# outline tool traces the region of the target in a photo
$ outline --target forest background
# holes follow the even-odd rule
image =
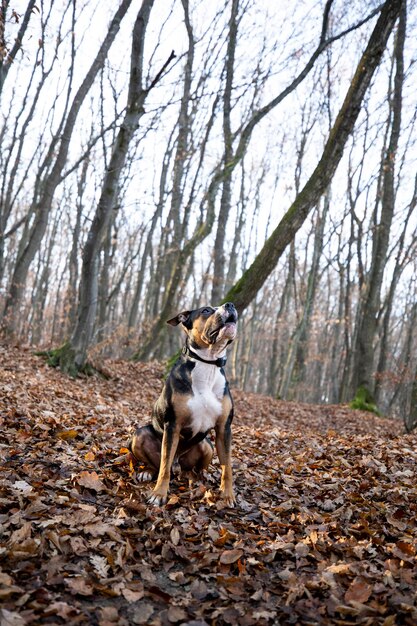
[[[369,406],[375,403],[384,414],[400,416],[410,430],[417,424],[417,343],[416,94],[415,3],[396,0],[363,2],[334,0],[290,3],[246,0],[173,2],[122,0],[117,4],[83,1],[2,0],[0,20],[0,311],[3,334],[8,340],[46,349],[64,346],[53,355],[62,368],[73,373],[102,356],[164,360],[178,349],[180,337],[164,322],[180,310],[232,298],[241,313],[240,330],[228,367],[234,382],[244,389],[300,401],[330,403],[350,401],[361,389]]]

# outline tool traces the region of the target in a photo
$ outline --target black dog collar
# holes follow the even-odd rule
[[[204,363],[214,365],[218,367],[223,367],[225,366],[227,361],[227,357],[226,356],[218,358],[219,359],[213,360],[206,360],[202,358],[194,352],[187,346],[184,346],[182,352],[185,355],[187,355],[194,359],[195,359]]]

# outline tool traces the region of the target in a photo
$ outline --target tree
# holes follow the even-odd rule
[[[25,221],[27,225],[22,237],[6,301],[3,319],[3,328],[8,335],[13,335],[16,329],[16,322],[19,318],[18,311],[25,287],[29,268],[40,246],[47,227],[48,221],[57,187],[62,181],[62,174],[68,155],[70,143],[77,119],[84,101],[106,59],[109,50],[119,30],[121,22],[129,7],[132,0],[123,0],[110,23],[106,36],[95,58],[76,93],[68,110],[65,109],[57,131],[53,137],[42,167],[38,173],[38,180],[30,209]],[[45,175],[41,180],[42,170]]]
[[[292,379],[294,378],[298,381],[304,379],[305,369],[305,364],[308,341],[308,337],[317,287],[319,270],[319,265],[323,247],[323,242],[324,230],[327,213],[329,209],[329,198],[325,195],[322,211],[317,210],[317,215],[314,235],[313,254],[310,271],[308,276],[305,300],[300,320],[292,336],[287,361],[284,368],[284,372],[279,389],[279,397],[287,398],[288,390]]]
[[[250,266],[239,280],[229,291],[225,297],[225,301],[233,301],[239,312],[243,311],[252,301],[276,265],[281,255],[304,222],[310,211],[317,203],[328,187],[331,181],[342,156],[347,141],[353,129],[361,108],[361,104],[384,52],[390,35],[400,12],[403,0],[387,0],[384,4],[367,46],[359,62],[342,106],[331,130],[320,160],[311,176]]]
[[[230,17],[228,42],[225,63],[225,71],[226,77],[223,98],[223,138],[224,146],[223,169],[233,160],[233,139],[231,123],[232,96],[238,24],[239,0],[232,0],[231,13]],[[213,283],[211,299],[213,303],[220,302],[224,289],[225,265],[224,247],[227,222],[230,210],[232,191],[232,176],[226,176],[222,183],[222,190],[218,215],[218,220],[213,253],[214,258],[213,269]]]
[[[0,9],[0,98],[2,93],[4,84],[12,64],[15,60],[18,53],[21,49],[23,40],[31,17],[34,12],[39,10],[36,6],[36,0],[29,0],[18,32],[11,49],[8,49],[5,30],[6,24],[7,12],[9,8],[9,0],[3,0]],[[14,18],[18,23],[20,18],[15,14]]]
[[[373,220],[374,226],[371,265],[361,295],[361,314],[359,319],[354,349],[351,388],[351,394],[355,395],[359,391],[365,389],[369,398],[373,398],[375,385],[373,375],[374,369],[375,339],[377,328],[381,297],[381,291],[385,267],[387,259],[391,226],[393,218],[395,205],[395,172],[396,156],[401,129],[402,95],[404,76],[404,46],[406,34],[406,0],[404,0],[401,6],[394,52],[396,70],[392,97],[390,117],[390,135],[381,164],[380,180]],[[378,209],[380,204],[380,213],[378,218]]]
[[[174,260],[163,305],[159,310],[158,317],[142,340],[139,349],[134,355],[134,359],[144,359],[154,353],[165,327],[165,321],[173,312],[181,283],[182,271],[197,248],[211,233],[216,219],[216,199],[219,188],[223,185],[224,199],[221,219],[225,219],[229,200],[228,183],[237,167],[245,157],[253,132],[266,116],[283,102],[309,75],[321,54],[333,43],[364,24],[378,13],[379,9],[371,12],[367,17],[351,27],[333,36],[328,35],[330,12],[334,0],[327,0],[323,12],[321,32],[317,46],[304,67],[286,88],[262,107],[252,109],[248,120],[233,134],[235,146],[230,145],[229,117],[227,113],[228,97],[226,87],[226,123],[224,130],[226,139],[227,159],[223,157],[214,168],[201,204],[200,217],[193,232],[183,243]],[[232,64],[234,56],[234,45],[230,45],[226,73],[231,84],[233,77]],[[250,302],[274,266],[274,263],[267,271],[263,279],[253,291],[246,304]],[[242,289],[243,284],[240,280],[238,285],[230,291],[233,295]],[[236,34],[232,20],[229,24],[233,40]],[[232,5],[233,16],[238,7],[237,3]],[[379,19],[377,23],[384,27],[384,20]],[[383,15],[388,12],[384,4]],[[220,251],[221,236],[217,246]],[[388,10],[392,6],[388,1]],[[369,58],[372,65],[371,52]],[[378,46],[375,42],[375,52]]]
[[[164,359],[178,350],[179,336],[168,331],[165,321],[179,310],[222,299],[251,264],[293,201],[299,201],[334,129],[336,117],[385,1],[368,4],[354,0],[347,10],[331,0],[313,3],[307,15],[299,3],[258,3],[253,0],[205,3],[161,3],[152,10],[146,32],[143,89],[147,88],[181,35],[179,58],[146,97],[146,115],[140,119],[114,187],[116,193],[106,209],[101,201],[110,163],[127,110],[130,50],[116,44],[124,32],[130,35],[142,0],[130,4],[131,24],[123,24],[79,110],[66,155],[61,149],[62,135],[77,92],[104,39],[117,7],[66,0],[60,3],[37,2],[31,15],[25,13],[30,0],[4,0],[0,5],[7,15],[0,38],[10,54],[25,15],[30,17],[19,51],[6,71],[0,102],[0,303],[1,313],[35,228],[42,239],[19,286],[21,292],[8,313],[12,338],[44,351],[72,339],[78,321],[83,326],[77,295],[85,294],[85,345],[91,363],[98,366],[100,357],[128,358],[136,348],[142,358]],[[385,414],[410,416],[415,340],[410,314],[415,298],[416,253],[414,160],[417,143],[417,112],[413,98],[416,68],[410,27],[405,40],[401,119],[394,159],[387,162],[387,152],[393,140],[399,22],[360,104],[360,111],[335,173],[327,186],[284,251],[273,259],[277,246],[271,248],[271,271],[245,308],[228,366],[235,384],[245,389],[310,402],[351,401],[358,338],[368,306],[365,300],[378,243],[383,266],[373,329],[371,378],[376,403]],[[386,181],[393,189],[395,207],[385,252],[379,236]],[[49,180],[54,195],[44,206],[44,235],[37,221],[39,204]],[[59,154],[63,155],[57,187],[51,177]],[[417,6],[408,2],[407,24],[415,22]],[[326,200],[326,220],[316,222]],[[275,28],[284,15],[286,29]]]
[[[87,352],[93,336],[96,318],[98,297],[98,268],[99,254],[102,248],[111,218],[117,206],[120,179],[126,160],[130,143],[137,131],[140,119],[144,113],[144,103],[150,91],[157,83],[167,67],[175,56],[173,51],[165,64],[149,86],[144,87],[143,70],[145,36],[150,14],[154,0],[144,0],[137,15],[133,29],[130,62],[130,75],[126,111],[115,140],[104,178],[99,202],[84,246],[78,300],[78,316],[70,341],[59,350],[54,352],[54,358],[59,360],[61,369],[66,372],[75,375],[86,366]]]

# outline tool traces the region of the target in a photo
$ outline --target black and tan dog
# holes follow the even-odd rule
[[[226,362],[226,348],[236,337],[237,311],[231,302],[218,307],[205,307],[190,311],[184,311],[167,322],[174,326],[181,324],[187,335],[186,342],[181,355],[171,370],[161,394],[154,406],[151,423],[137,430],[130,443],[130,450],[150,471],[145,471],[138,477],[142,480],[151,480],[158,477],[149,502],[159,505],[166,503],[172,467],[178,463],[183,471],[207,469],[213,455],[213,447],[207,435],[211,429],[215,428],[215,443],[222,471],[220,489],[226,504],[233,507],[234,501],[231,461],[231,424],[233,417],[233,403],[223,368]]]

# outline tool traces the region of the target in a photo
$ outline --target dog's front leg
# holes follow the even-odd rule
[[[148,500],[149,502],[160,506],[166,503],[169,485],[171,470],[178,445],[179,439],[179,433],[171,424],[167,423],[164,428],[161,450],[161,458],[157,482],[151,495]]]
[[[231,428],[232,414],[230,414],[226,421],[221,423],[216,426],[216,448],[222,470],[220,489],[223,498],[228,506],[233,507],[235,502],[235,498],[233,490],[233,484],[231,460]]]

